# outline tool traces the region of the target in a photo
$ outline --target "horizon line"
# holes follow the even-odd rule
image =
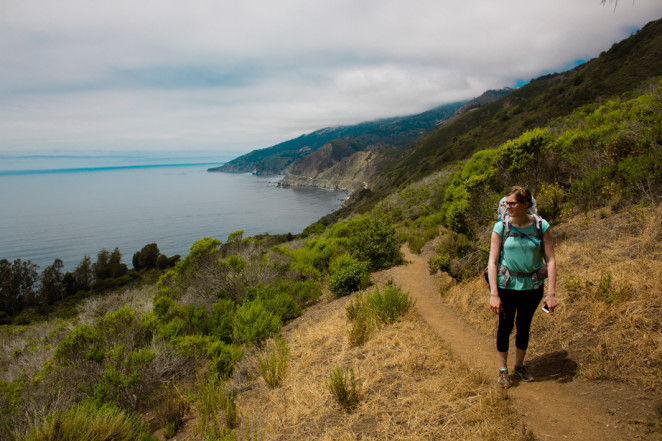
[[[219,166],[225,164],[225,162],[203,162],[199,163],[160,164],[136,165],[102,166],[96,167],[63,168],[49,169],[5,170],[0,170],[0,176],[22,175],[39,174],[68,173],[75,173],[92,172],[125,169],[150,168],[169,167],[194,166],[210,165],[214,164]]]

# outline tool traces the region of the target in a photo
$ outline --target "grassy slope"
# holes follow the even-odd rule
[[[524,439],[515,414],[503,396],[484,378],[456,359],[420,318],[410,314],[400,322],[380,329],[364,346],[352,347],[347,343],[345,309],[348,298],[321,305],[283,333],[290,347],[290,365],[284,384],[278,389],[268,389],[250,358],[243,362],[243,372],[251,372],[255,380],[240,385],[245,391],[238,396],[241,413],[264,428],[264,440],[330,440],[347,439],[380,440],[387,439],[410,440],[466,439],[485,440]],[[363,399],[354,411],[345,412],[334,400],[325,386],[330,369],[336,366],[356,369],[362,385]]]
[[[494,387],[492,378],[486,379],[459,361],[416,315],[410,314],[402,322],[382,328],[361,348],[348,345],[345,308],[348,298],[318,304],[284,331],[292,360],[283,387],[270,390],[261,378],[254,359],[249,357],[242,362],[243,377],[235,377],[235,386],[243,392],[238,397],[242,414],[264,428],[265,440],[342,439],[391,439],[412,440],[435,439],[531,439],[531,435],[517,425],[518,418],[508,402]],[[601,380],[606,388],[610,381],[627,382],[659,395],[662,383],[662,310],[659,304],[659,281],[662,277],[662,206],[646,209],[635,207],[620,213],[592,212],[571,217],[556,226],[560,306],[551,320],[534,320],[529,360],[534,369],[552,371],[557,381]],[[484,282],[481,278],[445,287],[444,300],[485,336],[493,336],[494,318],[477,292],[485,292]],[[365,398],[354,412],[345,413],[335,402],[324,384],[333,366],[351,367],[359,371]],[[652,434],[662,430],[662,419],[646,421]],[[606,273],[613,275],[607,286],[604,281]],[[605,295],[616,296],[607,302]],[[595,259],[597,248],[601,259]]]

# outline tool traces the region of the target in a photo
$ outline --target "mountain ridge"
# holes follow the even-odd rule
[[[468,104],[473,100],[448,103],[414,115],[399,116],[364,122],[347,126],[343,125],[323,128],[263,149],[254,150],[247,154],[238,157],[218,167],[209,168],[208,171],[217,172],[245,173],[250,172],[257,174],[283,174],[288,172],[291,164],[297,160],[309,155],[327,143],[335,140],[342,139],[350,142],[359,150],[368,150],[373,148],[386,146],[393,147],[401,147],[422,136],[442,122],[456,114],[457,110]]]

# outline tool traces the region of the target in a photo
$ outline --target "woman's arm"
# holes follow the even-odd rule
[[[498,295],[498,284],[497,269],[499,257],[501,249],[501,236],[493,230],[491,238],[490,253],[488,263],[488,277],[490,289],[490,309],[498,315],[501,311],[501,301]]]
[[[551,228],[547,228],[543,236],[545,259],[547,265],[548,279],[548,287],[547,294],[545,301],[551,312],[557,306],[558,302],[555,296],[556,282],[556,269],[553,234],[552,233]]]

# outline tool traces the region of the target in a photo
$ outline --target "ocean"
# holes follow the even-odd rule
[[[104,248],[110,251],[119,248],[124,262],[131,268],[133,254],[147,244],[156,242],[161,252],[169,256],[179,254],[184,257],[194,242],[208,236],[223,240],[234,231],[244,230],[244,237],[263,233],[278,234],[288,233],[297,234],[310,224],[341,207],[347,196],[345,192],[283,188],[276,186],[281,177],[264,177],[247,174],[229,174],[206,171],[220,163],[192,164],[153,164],[58,168],[50,168],[42,162],[41,168],[0,170],[0,259],[29,261],[40,266],[39,272],[58,258],[63,260],[65,272],[73,270],[87,254],[95,262],[97,253]]]

